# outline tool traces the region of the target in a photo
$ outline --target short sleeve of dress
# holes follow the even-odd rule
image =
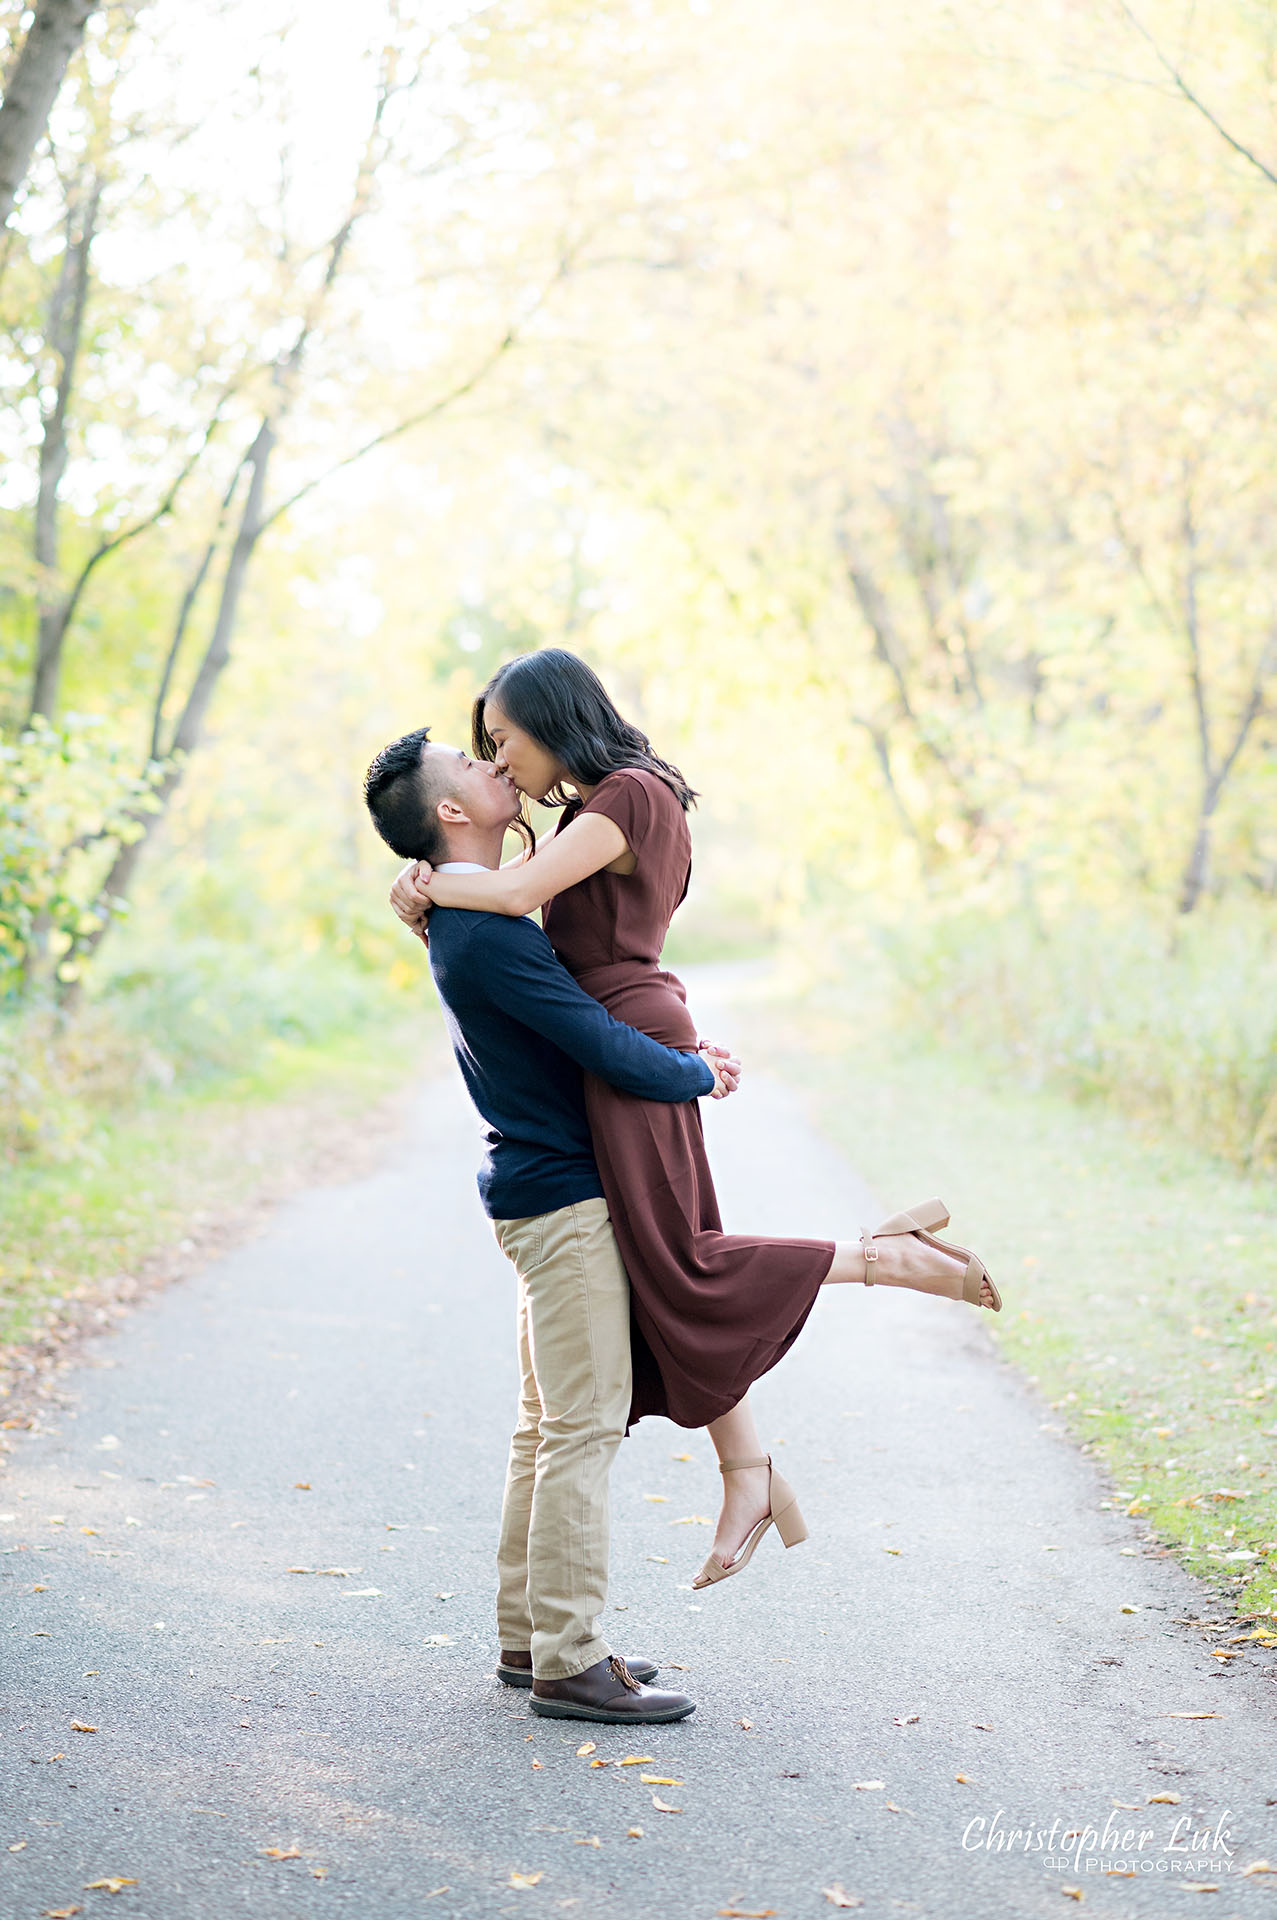
[[[632,852],[638,855],[653,823],[653,809],[645,778],[640,773],[621,770],[604,778],[581,812],[602,813],[613,820],[621,830]]]

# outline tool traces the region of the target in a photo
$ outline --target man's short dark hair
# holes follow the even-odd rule
[[[423,750],[429,742],[429,727],[422,726],[384,747],[374,758],[364,779],[364,797],[379,835],[393,851],[405,860],[423,860],[436,867],[448,858],[447,838],[437,813],[438,802],[455,792],[454,763],[450,756],[438,755],[423,759]]]

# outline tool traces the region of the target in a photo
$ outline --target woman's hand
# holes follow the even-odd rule
[[[428,945],[428,919],[433,904],[427,891],[433,870],[426,862],[412,862],[401,870],[392,885],[389,896],[390,904],[396,915]]]
[[[709,1097],[720,1100],[738,1089],[741,1070],[741,1061],[730,1054],[729,1050],[714,1044],[703,1042],[698,1049],[698,1054],[710,1067],[716,1081]]]

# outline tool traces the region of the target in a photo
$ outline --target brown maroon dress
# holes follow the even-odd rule
[[[671,1104],[639,1100],[587,1074],[585,1092],[595,1151],[615,1235],[630,1279],[634,1389],[629,1424],[648,1414],[664,1414],[682,1427],[700,1427],[734,1407],[755,1380],[781,1360],[803,1326],[834,1256],[834,1242],[724,1234],[705,1150],[698,1102]],[[695,1048],[699,1040],[681,981],[659,967],[659,954],[672,914],[685,896],[691,867],[690,836],[684,810],[669,786],[653,772],[628,769],[606,776],[584,807],[576,800],[565,809],[560,828],[583,811],[605,814],[619,825],[638,863],[630,876],[599,872],[555,897],[546,908],[545,929],[560,959],[583,987],[615,1017],[673,1048]]]

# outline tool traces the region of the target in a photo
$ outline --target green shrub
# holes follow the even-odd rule
[[[1122,920],[1077,911],[1046,928],[1019,914],[993,920],[955,912],[895,925],[878,933],[879,951],[889,964],[897,1014],[933,1037],[1000,1057],[1031,1085],[1054,1084],[1083,1099],[1099,1099],[1250,1171],[1277,1165],[1277,918],[1270,909],[1210,908],[1179,924],[1133,914]]]

